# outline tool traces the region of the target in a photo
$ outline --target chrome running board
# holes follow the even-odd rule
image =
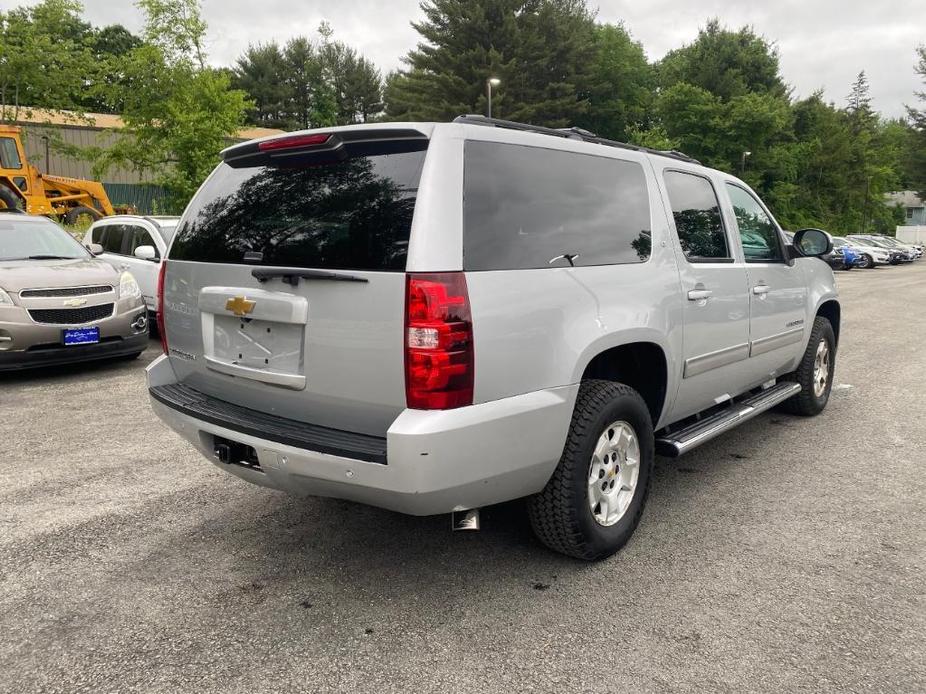
[[[677,457],[745,422],[800,392],[800,385],[793,382],[781,382],[690,425],[682,429],[674,431],[656,439],[656,451],[660,456]]]

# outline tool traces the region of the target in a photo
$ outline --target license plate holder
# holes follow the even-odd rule
[[[96,344],[100,342],[100,331],[99,327],[92,327],[88,328],[64,329],[62,332],[62,341],[65,346],[74,346]]]

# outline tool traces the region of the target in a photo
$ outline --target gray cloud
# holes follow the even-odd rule
[[[914,102],[913,90],[923,88],[913,70],[915,44],[925,41],[926,9],[920,0],[883,0],[877,3],[854,0],[778,0],[762,3],[725,0],[650,0],[642,4],[636,0],[598,0],[599,20],[623,23],[644,46],[650,59],[658,59],[667,51],[694,39],[700,26],[714,15],[732,27],[748,25],[778,45],[784,79],[795,88],[795,96],[805,96],[822,87],[827,99],[842,104],[858,72],[864,68],[870,80],[873,106],[889,117],[903,115],[903,104]],[[203,0],[204,15],[209,24],[209,49],[213,63],[230,65],[249,43],[274,40],[283,41],[294,35],[313,34],[322,19],[331,22],[336,37],[357,47],[385,72],[400,66],[400,57],[419,40],[409,21],[420,18],[419,0],[261,0]],[[140,14],[131,1],[84,0],[86,18],[94,24],[122,23],[134,31],[140,29]],[[0,10],[24,3],[14,0],[0,0]]]

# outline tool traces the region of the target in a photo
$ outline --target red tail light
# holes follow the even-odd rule
[[[160,266],[157,287],[157,328],[164,354],[168,354],[168,347],[164,316],[165,316],[164,307],[164,289],[167,260],[163,260]]]
[[[258,147],[259,151],[269,151],[291,149],[324,144],[332,137],[328,134],[314,134],[312,135],[300,135],[278,138],[258,143]]]
[[[472,319],[465,278],[462,272],[407,275],[405,355],[407,407],[414,409],[451,409],[473,404],[474,358]]]

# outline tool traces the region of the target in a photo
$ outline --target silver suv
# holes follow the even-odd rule
[[[554,550],[585,559],[605,558],[626,543],[643,511],[656,453],[677,456],[778,404],[804,416],[821,412],[830,394],[841,313],[831,269],[815,257],[831,250],[831,239],[819,230],[800,230],[790,246],[767,208],[743,182],[677,153],[651,151],[600,139],[580,130],[551,130],[477,117],[461,117],[451,124],[379,124],[303,132],[232,146],[186,209],[162,269],[160,315],[165,354],[148,368],[149,389],[155,413],[216,464],[247,481],[297,494],[337,497],[419,515],[464,511],[525,496],[537,536]]]

